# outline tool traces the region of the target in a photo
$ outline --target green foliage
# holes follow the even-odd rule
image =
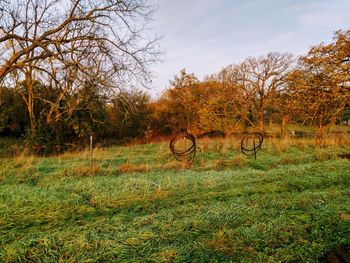
[[[28,119],[27,117],[25,104],[19,94],[14,90],[4,87],[0,87],[0,135],[7,135],[7,136],[11,135],[18,136],[24,133],[24,131],[28,124]]]
[[[43,124],[39,122],[37,125],[36,129],[28,129],[27,131],[26,138],[26,142],[27,144],[30,148],[35,147],[41,147],[55,145],[55,143],[57,143],[54,139],[54,135],[52,130],[48,129],[48,127]]]
[[[149,95],[141,91],[135,90],[133,91],[123,91],[114,96],[108,109],[109,117],[108,123],[110,126],[111,131],[110,132],[118,138],[129,138],[140,137],[144,136],[147,131],[149,127],[150,115],[150,110],[149,105],[150,99]]]
[[[344,122],[348,123],[350,120],[350,105],[346,106],[348,107],[345,107],[342,118],[341,119],[342,122]]]
[[[97,87],[92,84],[86,85],[74,94],[67,94],[62,98],[60,98],[60,104],[56,107],[52,106],[53,101],[57,101],[59,95],[55,89],[43,85],[38,82],[34,86],[36,96],[41,99],[34,100],[33,114],[34,118],[32,127],[27,127],[26,136],[26,144],[32,152],[39,154],[55,153],[66,149],[66,144],[80,140],[80,138],[98,134],[103,135],[105,129],[104,125],[107,117],[106,104],[105,99],[101,94]]]

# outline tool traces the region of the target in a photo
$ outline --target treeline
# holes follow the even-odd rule
[[[54,86],[43,84],[39,79],[32,79],[29,87],[26,81],[14,85],[1,86],[0,91],[0,134],[8,136],[24,136],[30,145],[61,145],[78,140],[89,135],[117,139],[129,137],[149,137],[173,133],[184,128],[196,134],[215,132],[225,134],[245,131],[249,126],[264,133],[268,124],[279,124],[283,136],[287,122],[315,125],[320,136],[324,134],[326,125],[349,122],[350,115],[348,111],[350,104],[350,30],[336,31],[332,43],[315,45],[306,55],[296,58],[291,55],[273,52],[257,58],[250,57],[238,64],[229,65],[217,73],[200,80],[193,74],[182,70],[170,83],[170,87],[156,100],[152,100],[147,93],[139,90],[121,91],[114,93],[108,92],[97,83],[87,82],[78,90],[63,93]]]

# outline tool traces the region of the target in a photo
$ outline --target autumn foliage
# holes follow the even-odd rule
[[[306,55],[296,58],[289,54],[272,53],[256,58],[249,57],[241,63],[224,67],[219,73],[206,77],[203,81],[199,81],[194,74],[189,74],[184,70],[170,82],[171,86],[153,106],[156,117],[168,131],[173,132],[181,128],[193,131],[195,133],[207,133],[213,131],[217,131],[223,134],[244,131],[248,126],[265,133],[265,124],[281,124],[281,133],[284,134],[286,122],[291,122],[317,126],[319,137],[325,134],[325,126],[348,121],[349,117],[345,117],[350,101],[350,30],[336,32],[332,43],[314,46]]]
[[[152,99],[146,92],[135,89],[127,91],[123,90],[107,96],[100,84],[91,82],[84,83],[80,91],[74,95],[57,93],[53,88],[36,80],[32,84],[40,99],[34,99],[33,112],[36,121],[35,130],[39,135],[34,136],[38,144],[53,142],[59,144],[78,139],[91,134],[106,138],[125,138],[129,137],[150,138],[172,134],[182,130],[187,130],[197,135],[209,135],[222,136],[243,132],[249,129],[265,132],[267,125],[273,124],[281,127],[281,136],[285,135],[286,123],[297,123],[316,126],[319,138],[325,134],[329,125],[338,124],[349,124],[350,88],[350,30],[336,31],[333,40],[329,45],[323,43],[311,48],[308,53],[297,58],[291,55],[272,52],[256,58],[250,56],[242,62],[224,67],[218,72],[200,80],[193,74],[183,70],[170,81],[170,85],[158,99]],[[26,95],[26,81],[15,88],[8,85],[1,88],[0,131],[3,135],[13,135],[26,134],[27,139],[34,135],[27,114],[14,115],[13,112],[26,112],[28,107],[20,98]],[[59,99],[62,110],[55,108],[57,118],[52,126],[47,120],[52,111],[51,101]]]

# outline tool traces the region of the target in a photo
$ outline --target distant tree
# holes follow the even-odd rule
[[[347,105],[344,110],[343,114],[339,120],[341,124],[343,123],[347,123],[345,124],[350,125],[350,105]]]
[[[192,128],[197,119],[197,112],[195,104],[197,103],[194,94],[196,88],[198,87],[199,81],[193,73],[189,74],[184,70],[182,70],[179,76],[174,76],[174,80],[170,80],[171,87],[165,91],[159,101],[163,106],[162,108],[158,108],[164,110],[161,114],[163,119],[164,117],[168,125],[171,130],[174,131],[182,129],[189,130]]]
[[[340,96],[339,87],[330,79],[325,76],[321,73],[315,74],[307,70],[302,70],[298,69],[289,75],[290,80],[288,96],[288,102],[287,107],[306,123],[316,125],[318,128],[318,137],[323,138],[325,130],[324,129],[326,125],[333,123],[343,110],[344,106],[344,97]]]
[[[318,137],[323,138],[325,131],[324,129],[326,125],[335,123],[336,119],[342,116],[345,106],[350,102],[350,30],[347,31],[336,31],[334,38],[334,42],[327,44],[321,44],[311,48],[307,55],[301,57],[299,61],[299,68],[291,73],[288,78],[289,79],[288,92],[289,102],[288,106],[304,120],[302,121],[317,125],[318,129]]]
[[[61,94],[57,89],[53,89],[49,86],[43,86],[39,83],[34,84],[35,94],[38,94],[39,100],[35,100],[34,110],[34,116],[36,116],[36,129],[28,129],[26,136],[26,141],[29,146],[37,148],[44,146],[64,145],[66,143],[70,143],[83,137],[89,135],[103,135],[106,129],[107,113],[106,109],[107,99],[101,92],[101,89],[91,83],[86,83],[86,85],[74,93],[63,96],[60,100],[60,104],[55,110],[55,115],[52,115],[52,108],[49,101],[55,101]],[[53,121],[48,121],[51,117]]]
[[[173,80],[168,81],[170,82],[171,88],[174,88],[179,89],[191,86],[195,84],[199,83],[199,81],[197,77],[192,73],[187,73],[185,69],[182,69],[179,75],[175,75]]]
[[[101,91],[97,84],[91,83],[86,83],[86,85],[76,93],[68,97],[68,95],[62,103],[68,104],[62,108],[71,109],[66,111],[62,111],[62,122],[71,132],[70,137],[74,138],[77,137],[81,137],[91,135],[102,135],[106,133],[108,129],[107,128],[108,115],[107,110],[107,104],[110,100]],[[65,140],[69,139],[66,136]],[[53,125],[54,127],[58,124]]]
[[[282,54],[274,52],[257,58],[250,57],[237,66],[231,66],[233,73],[234,71],[235,80],[242,89],[246,102],[249,106],[252,113],[257,119],[259,128],[263,133],[265,130],[265,120],[267,116],[268,110],[272,104],[273,99],[277,93],[284,89],[286,84],[285,79],[292,67],[293,63],[293,56],[289,54]]]
[[[151,112],[149,107],[150,99],[149,95],[142,91],[138,90],[133,90],[129,91],[122,91],[115,96],[111,101],[108,106],[109,118],[108,122],[111,130],[111,134],[115,135],[119,138],[129,138],[140,137],[144,136],[150,127],[150,116]]]
[[[28,119],[26,113],[26,107],[19,94],[15,92],[15,90],[8,88],[0,86],[0,135],[17,136],[24,134],[26,128],[28,124]]]
[[[219,131],[223,133],[229,133],[236,130],[240,124],[247,119],[248,121],[246,103],[241,88],[235,80],[233,76],[233,72],[228,70],[225,68],[217,74],[208,77],[200,84],[207,89],[202,89],[201,97],[203,98],[200,106],[198,110],[200,127],[206,131]]]

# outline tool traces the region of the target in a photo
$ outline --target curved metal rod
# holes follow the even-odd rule
[[[195,137],[191,134],[187,132],[183,132],[173,137],[170,142],[169,146],[172,153],[175,159],[179,161],[185,161],[183,160],[191,161],[194,159],[196,152],[196,142]],[[185,140],[190,142],[188,146],[186,145],[185,149],[178,149],[176,146],[176,142],[180,141],[181,140]]]
[[[258,132],[255,132],[244,136],[241,141],[241,152],[246,155],[249,156],[254,156],[256,160],[256,153],[260,150],[264,139],[263,134],[262,134]],[[249,140],[252,140],[252,144],[250,148],[249,146]]]

